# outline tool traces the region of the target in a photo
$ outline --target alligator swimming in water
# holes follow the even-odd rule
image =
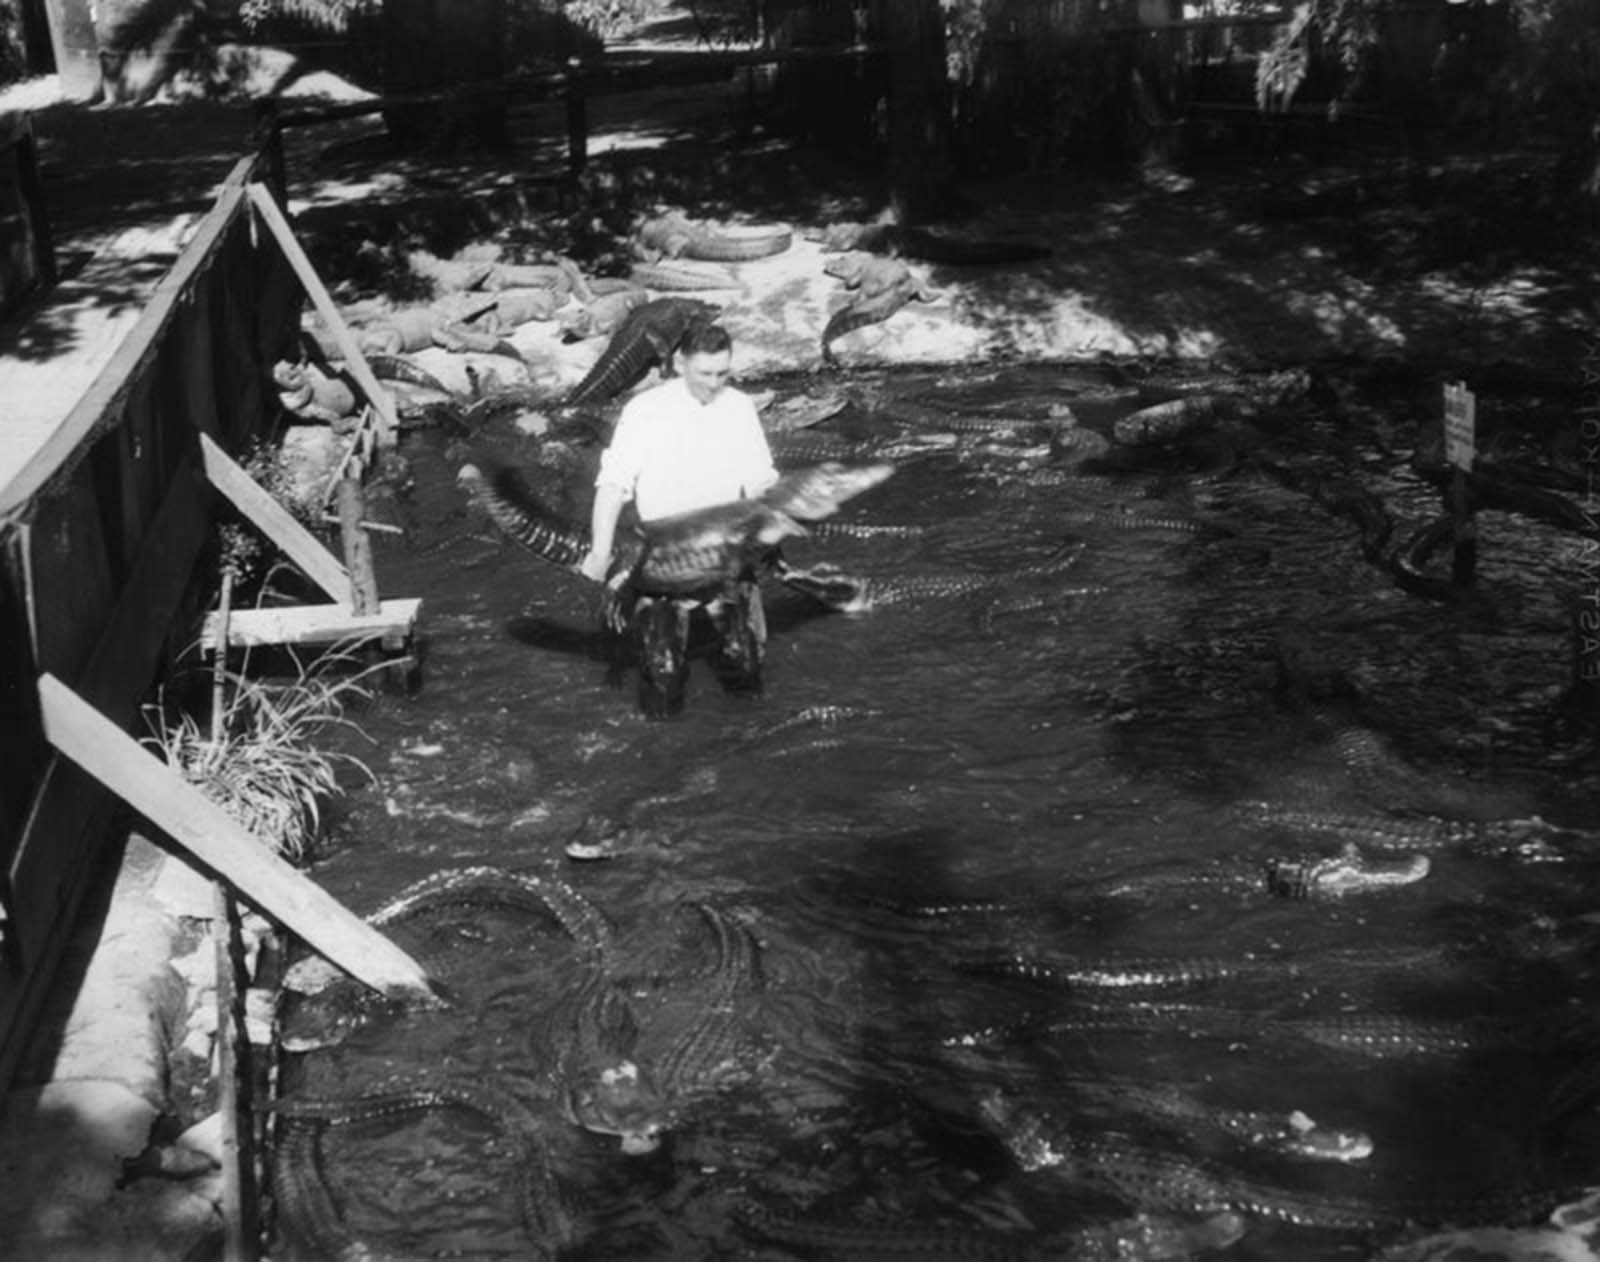
[[[1058,1036],[1145,1035],[1164,1038],[1186,1037],[1259,1047],[1276,1054],[1304,1058],[1309,1045],[1327,1052],[1370,1060],[1402,1060],[1456,1057],[1466,1053],[1545,1046],[1564,1037],[1567,1031],[1559,1017],[1549,1023],[1486,1019],[1466,1021],[1434,1019],[1382,1013],[1342,1013],[1325,1016],[1265,1017],[1259,1013],[1184,1003],[1139,1002],[1116,1004],[1085,1004],[1065,1013],[1055,1012],[965,1030],[943,1037],[943,1044],[954,1047],[981,1047]]]
[[[1082,1111],[1138,1116],[1175,1124],[1185,1133],[1210,1132],[1230,1138],[1245,1147],[1308,1160],[1347,1164],[1365,1160],[1373,1152],[1373,1142],[1366,1133],[1320,1126],[1302,1112],[1281,1113],[1234,1109],[1211,1105],[1174,1086],[1101,1079],[1070,1079],[1052,1084],[1069,1088],[1073,1094],[1073,1130],[1079,1129]],[[1000,1093],[992,1092],[979,1101],[979,1112],[997,1131],[1022,1168],[1031,1171],[1057,1164],[1065,1159],[1060,1136],[1062,1125]]]
[[[1350,1231],[1397,1229],[1410,1223],[1470,1225],[1528,1221],[1548,1211],[1563,1198],[1561,1192],[1517,1191],[1458,1202],[1387,1204],[1335,1198],[1268,1186],[1218,1166],[1143,1146],[1126,1137],[1113,1135],[1092,1139],[1073,1135],[1062,1139],[1067,1159],[1057,1168],[1070,1179],[1110,1194],[1135,1208],[1201,1214],[1228,1211],[1306,1227]]]
[[[1592,853],[1600,833],[1552,824],[1535,815],[1518,819],[1449,819],[1423,815],[1396,816],[1311,810],[1264,801],[1244,801],[1231,808],[1238,817],[1252,824],[1326,836],[1382,850],[1432,852],[1453,849],[1469,853],[1540,862],[1562,861],[1570,854]]]
[[[1334,899],[1412,884],[1425,878],[1431,866],[1428,856],[1420,854],[1376,859],[1367,857],[1353,841],[1332,854],[1257,859],[1231,858],[1157,866],[1071,882],[1050,893],[1033,892],[1020,898],[914,900],[888,900],[887,905],[900,914],[921,918],[1000,915],[1059,907],[1063,903],[1109,899],[1189,898],[1198,894],[1267,894],[1290,899]]]
[[[908,1221],[862,1224],[780,1213],[746,1202],[735,1207],[735,1219],[750,1235],[831,1259],[905,1257],[924,1262],[1179,1262],[1204,1252],[1225,1249],[1242,1237],[1246,1226],[1236,1213],[1221,1213],[1190,1221],[1145,1214],[1045,1236],[1025,1236],[963,1225]]]
[[[574,889],[553,878],[483,866],[441,870],[413,884],[365,919],[377,929],[400,925],[418,917],[452,907],[475,909],[501,908],[554,918],[595,968],[606,968],[612,943],[612,931],[603,914]],[[343,1042],[387,1002],[317,956],[296,964],[285,978],[285,986],[303,997],[292,1007],[279,1040],[284,1049],[295,1053],[317,1050]]]
[[[653,366],[670,371],[672,356],[692,325],[711,321],[721,312],[717,306],[698,300],[679,297],[663,297],[633,305],[588,373],[566,396],[565,406],[574,407],[606,401],[641,381]]]
[[[322,1129],[390,1118],[413,1112],[445,1108],[469,1109],[497,1128],[509,1144],[517,1178],[517,1203],[531,1258],[552,1259],[575,1235],[548,1157],[538,1140],[539,1120],[506,1083],[491,1078],[434,1077],[351,1099],[284,1097],[269,1106],[284,1124],[276,1150],[275,1185],[282,1222],[311,1259],[345,1262],[397,1262],[412,1255],[389,1251],[382,1243],[356,1237],[345,1223],[325,1183],[320,1140]]]
[[[695,906],[713,932],[715,956],[708,974],[676,1001],[661,999],[651,1011],[639,1012],[625,1042],[614,1037],[607,1042],[587,1038],[566,1053],[562,1068],[571,1119],[592,1132],[619,1136],[626,1153],[648,1153],[687,1110],[742,1072],[742,997],[760,987],[757,945],[742,916],[704,903]]]
[[[875,577],[849,574],[825,563],[803,570],[784,565],[778,575],[786,586],[809,595],[838,612],[857,613],[887,606],[943,599],[954,599],[990,591],[1014,582],[1051,577],[1065,572],[1077,562],[1084,548],[1081,542],[1069,541],[1043,562],[996,573],[973,572]],[[1058,595],[1088,594],[1101,588],[1063,589]]]
[[[789,473],[757,497],[660,520],[618,539],[608,586],[614,608],[625,585],[645,595],[678,597],[702,595],[755,570],[782,539],[807,533],[803,523],[829,517],[843,503],[886,479],[894,472],[893,464],[877,463],[848,466],[831,462]],[[458,473],[458,481],[501,530],[542,558],[565,568],[574,568],[588,552],[588,534],[547,511],[514,468],[484,460],[484,471],[469,463]]]

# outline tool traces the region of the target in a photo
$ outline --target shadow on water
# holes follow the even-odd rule
[[[1541,726],[1568,656],[1550,531],[1496,518],[1480,581],[1492,617],[1420,600],[1364,555],[1354,525],[1278,475],[1281,464],[1356,480],[1401,516],[1435,511],[1398,456],[1357,428],[1323,445],[1324,405],[1223,430],[1242,458],[1076,470],[1000,442],[910,462],[841,518],[919,532],[793,540],[795,565],[825,561],[902,586],[865,614],[834,614],[774,588],[765,693],[729,696],[697,660],[682,718],[648,723],[608,667],[589,589],[518,549],[464,529],[453,458],[436,437],[412,438],[411,549],[384,557],[385,587],[427,599],[429,678],[415,698],[385,698],[363,717],[379,787],[353,794],[321,880],[363,909],[427,871],[481,863],[557,881],[608,920],[616,943],[589,972],[581,920],[462,903],[422,938],[464,1000],[448,1013],[377,1013],[339,1045],[294,1058],[288,1089],[345,1099],[415,1075],[470,1079],[503,1100],[327,1127],[323,1175],[352,1233],[459,1251],[478,1236],[509,1249],[537,1216],[579,1258],[696,1258],[774,1232],[773,1255],[877,1256],[890,1246],[936,1257],[1060,1237],[1142,1211],[1233,1205],[1250,1225],[1234,1256],[1323,1262],[1399,1235],[1404,1220],[1518,1222],[1539,1216],[1592,1165],[1594,879],[1593,780],[1547,750]],[[1409,872],[1391,888],[1319,898],[1316,871]],[[1082,373],[1019,373],[1018,394],[1085,391]],[[1003,379],[961,383],[964,414],[979,415]],[[1306,898],[1275,896],[1284,862],[1309,872]],[[572,837],[615,842],[599,862],[565,858]],[[1342,1162],[1303,1155],[1330,1136],[1348,1138]],[[453,1196],[404,1192],[427,1168]],[[854,419],[836,437],[866,445],[883,437]],[[1103,433],[1145,393],[1092,415]],[[931,390],[927,373],[891,380],[908,398]],[[505,438],[511,458],[532,462],[534,441]],[[487,1133],[498,1165],[477,1159]]]

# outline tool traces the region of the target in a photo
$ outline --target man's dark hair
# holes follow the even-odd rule
[[[679,350],[686,357],[698,354],[719,354],[731,350],[732,340],[726,329],[718,324],[707,322],[696,322],[687,329],[680,343]]]

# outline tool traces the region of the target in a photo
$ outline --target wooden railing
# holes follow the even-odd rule
[[[198,446],[203,433],[232,451],[263,430],[278,408],[269,370],[295,337],[305,295],[278,245],[253,223],[247,188],[265,166],[259,153],[236,163],[219,196],[119,347],[34,455],[0,487],[0,808],[0,1056],[0,1091],[9,1083],[91,879],[100,867],[117,800],[87,775],[51,751],[34,681],[53,675],[120,728],[132,727],[160,665],[182,651],[198,620],[191,579],[213,525],[213,497],[204,481]]]

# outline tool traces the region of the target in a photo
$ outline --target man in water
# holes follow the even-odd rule
[[[673,358],[679,376],[635,396],[625,405],[599,466],[591,520],[591,548],[579,567],[588,578],[604,582],[609,570],[616,531],[624,506],[631,502],[641,523],[758,495],[778,480],[769,446],[751,398],[729,383],[732,349],[728,332],[717,324],[692,325]],[[630,629],[639,656],[641,709],[653,717],[663,717],[682,708],[690,611],[699,603],[707,610],[720,637],[717,663],[725,688],[757,692],[766,633],[758,584],[748,577],[706,602],[640,597],[632,613]]]

